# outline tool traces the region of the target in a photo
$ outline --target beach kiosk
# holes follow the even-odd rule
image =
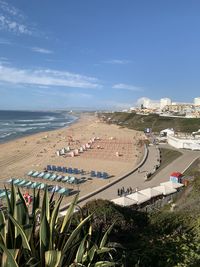
[[[179,172],[175,172],[171,173],[170,177],[170,181],[174,183],[181,183],[183,175]]]

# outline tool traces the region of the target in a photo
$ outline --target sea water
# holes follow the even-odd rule
[[[34,111],[6,111],[0,110],[0,143],[6,142],[17,138],[41,132],[46,131],[54,130],[60,128],[65,127],[72,123],[78,119],[77,117],[73,116],[67,111],[52,112]]]

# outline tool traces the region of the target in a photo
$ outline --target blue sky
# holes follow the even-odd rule
[[[14,0],[10,1],[0,0],[0,109],[51,109],[77,107],[100,108],[126,108],[135,105],[138,99],[145,96],[154,99],[169,97],[176,101],[192,102],[194,97],[200,96],[200,51],[200,0],[170,0],[166,1],[154,0],[66,0],[52,1],[26,0]]]

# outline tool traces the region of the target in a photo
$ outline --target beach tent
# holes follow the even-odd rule
[[[47,173],[42,177],[45,179],[49,179],[52,174],[51,173]]]
[[[175,172],[171,173],[170,177],[170,181],[174,182],[175,183],[180,183],[181,181],[182,175],[183,177],[182,173],[178,172]]]
[[[31,171],[28,172],[27,175],[30,176],[36,171],[31,170]]]
[[[171,181],[167,181],[167,182],[160,183],[160,185],[168,186],[169,187],[174,187],[172,188],[176,189],[180,188],[184,186],[182,183],[175,183]]]
[[[63,188],[62,188],[56,192],[62,195],[68,196],[69,194],[69,189]]]
[[[45,175],[45,172],[42,172],[36,177],[41,178]]]
[[[169,195],[173,193],[177,192],[177,190],[170,186],[169,186],[159,185],[161,186],[153,187],[153,189],[160,192],[164,195]]]
[[[30,176],[35,177],[37,177],[40,173],[37,171],[36,171]]]
[[[125,196],[123,196],[112,200],[111,201],[116,204],[124,207],[125,206],[129,206],[137,204],[137,201],[133,199],[131,199]]]
[[[50,180],[54,180],[58,177],[57,176],[56,174],[52,174],[52,176],[48,179]]]
[[[146,188],[148,189],[144,189],[139,191],[140,193],[145,195],[151,198],[162,195],[162,193],[161,192],[156,190],[152,188]]]
[[[75,149],[74,151],[74,155],[79,155],[79,153],[78,149]]]
[[[133,193],[127,196],[130,198],[136,201],[138,203],[136,204],[141,204],[146,202],[151,199],[151,197],[143,194],[138,191],[138,192]]]
[[[62,180],[62,182],[69,182],[67,181],[71,178],[69,176],[65,176]]]

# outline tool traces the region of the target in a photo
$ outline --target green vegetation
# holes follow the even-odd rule
[[[104,235],[97,240],[93,238],[93,231],[91,223],[93,214],[90,214],[85,217],[80,217],[80,220],[73,220],[74,216],[74,209],[76,205],[78,196],[75,197],[66,214],[63,218],[59,219],[58,215],[62,197],[55,202],[52,195],[50,200],[46,189],[41,206],[40,203],[40,190],[36,195],[34,190],[32,207],[32,211],[29,211],[20,190],[16,191],[15,187],[12,184],[10,199],[7,193],[7,210],[4,212],[0,210],[0,259],[3,267],[9,266],[13,267],[34,266],[42,267],[44,266],[53,267],[76,266],[89,267],[117,266],[112,256],[113,252],[117,250],[107,246],[107,239],[113,227],[111,224]]]
[[[152,128],[154,133],[155,132],[159,132],[164,129],[169,128],[174,128],[176,132],[186,132],[190,133],[194,131],[197,131],[200,127],[200,119],[198,118],[187,118],[167,117],[163,117],[156,114],[145,115],[141,115],[134,113],[114,112],[116,113],[104,113],[99,115],[100,117],[104,116],[106,120],[107,119],[110,118],[109,122],[113,123],[133,129],[137,130],[144,131],[145,128]]]
[[[33,194],[33,206],[31,211],[27,208],[20,191],[15,189],[12,185],[11,192],[11,198],[7,198],[7,212],[0,211],[0,259],[3,267],[8,266],[19,267],[32,266],[38,266],[60,267],[64,266],[75,267],[105,267],[109,266],[138,267],[194,267],[200,266],[200,212],[198,211],[192,216],[192,210],[182,209],[178,209],[173,212],[166,211],[157,211],[149,214],[129,208],[124,208],[105,200],[97,200],[88,202],[79,212],[75,213],[74,212],[78,196],[75,197],[65,216],[61,218],[57,217],[62,198],[55,202],[52,195],[49,200],[47,190],[40,204],[40,192]],[[200,182],[194,181],[191,192],[196,190],[199,186]],[[198,171],[200,161],[192,167],[193,171],[195,165]],[[196,198],[199,198],[196,192]]]

